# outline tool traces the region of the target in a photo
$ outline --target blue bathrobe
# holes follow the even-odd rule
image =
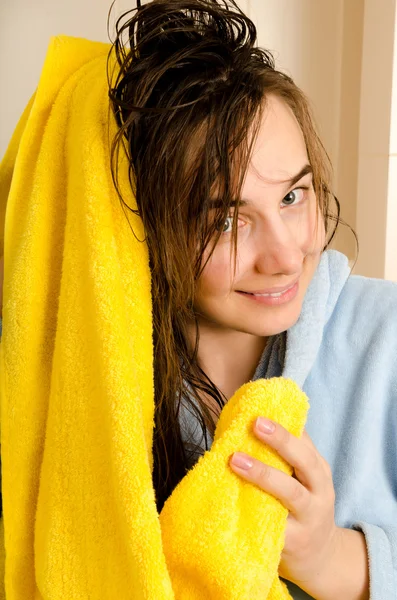
[[[310,407],[306,429],[316,447],[331,466],[336,496],[335,515],[337,526],[358,529],[364,533],[368,549],[370,573],[370,600],[397,600],[397,283],[351,275],[346,257],[335,251],[327,251],[323,256],[307,292],[301,314],[296,324],[288,331],[283,375],[294,379],[309,397]],[[307,599],[308,595],[291,585],[291,594],[297,600]]]

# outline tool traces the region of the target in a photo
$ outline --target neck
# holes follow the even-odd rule
[[[256,336],[243,332],[222,328],[214,324],[201,320],[199,324],[199,332],[198,363],[205,373],[224,395],[229,399],[240,386],[252,379],[268,338]]]

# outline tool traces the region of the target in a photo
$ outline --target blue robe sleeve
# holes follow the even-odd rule
[[[397,596],[397,525],[385,528],[362,522],[358,522],[354,524],[353,528],[363,532],[366,540],[369,563],[370,595],[370,600],[396,600]]]

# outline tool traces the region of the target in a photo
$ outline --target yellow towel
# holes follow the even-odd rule
[[[0,350],[2,485],[5,538],[5,584],[7,600],[53,600],[278,599],[290,597],[277,572],[283,542],[287,512],[277,500],[239,478],[227,467],[230,454],[239,449],[291,474],[291,468],[252,434],[253,418],[266,414],[300,436],[308,407],[307,398],[292,381],[276,379],[243,385],[222,411],[212,448],[184,478],[158,516],[152,484],[153,372],[150,276],[147,251],[139,218],[123,210],[111,179],[109,146],[116,130],[107,95],[106,63],[109,45],[61,36],[52,38],[37,91],[23,114],[0,168],[0,229],[5,261],[3,335]],[[127,159],[120,154],[120,182],[124,200],[135,206],[128,179]]]

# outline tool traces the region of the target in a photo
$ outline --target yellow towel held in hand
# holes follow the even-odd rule
[[[5,536],[5,584],[7,600],[212,600],[272,600],[290,598],[285,585],[278,579],[278,566],[284,539],[287,512],[277,500],[235,475],[228,466],[230,454],[240,449],[291,474],[291,468],[252,434],[253,419],[262,414],[279,422],[297,436],[301,435],[308,407],[307,398],[292,381],[282,379],[262,380],[242,386],[222,411],[213,446],[179,484],[158,516],[152,484],[152,441],[154,406],[150,271],[142,224],[137,216],[124,209],[111,181],[110,145],[118,128],[109,107],[106,67],[109,45],[65,37],[54,37],[51,43],[36,93],[23,114],[0,168],[0,227],[5,263],[3,333],[0,350],[2,486]],[[119,173],[122,196],[131,207],[136,208],[128,178],[128,159],[120,153]]]

